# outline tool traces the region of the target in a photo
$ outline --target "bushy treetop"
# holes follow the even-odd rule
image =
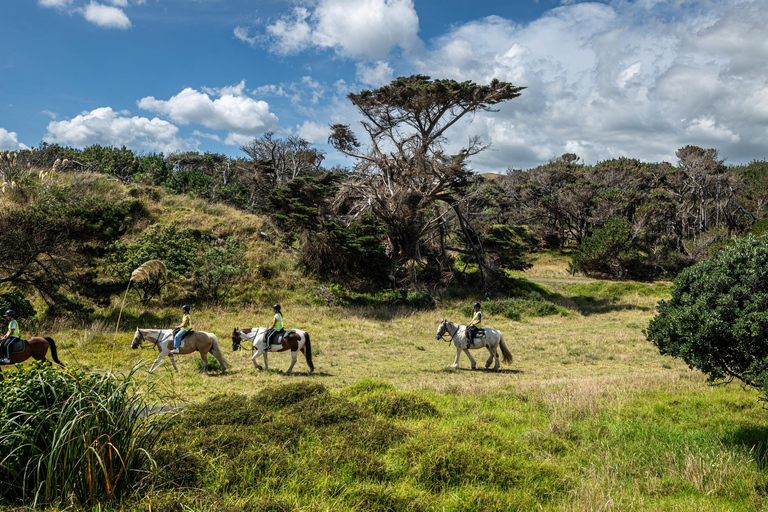
[[[661,301],[657,307],[658,315],[650,322],[646,335],[659,349],[661,353],[681,358],[691,367],[702,371],[713,381],[724,379],[737,379],[748,385],[762,390],[768,397],[768,237],[755,238],[748,236],[723,249],[710,259],[704,260],[681,272],[675,280],[671,298],[667,301]]]

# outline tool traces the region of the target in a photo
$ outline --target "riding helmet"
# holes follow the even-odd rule
[[[190,307],[189,305],[183,305],[181,309],[186,312],[189,312],[191,308]]]
[[[13,310],[7,310],[4,314],[4,316],[10,316],[15,317],[16,315],[15,311]]]
[[[276,304],[272,306],[273,311],[274,310],[281,311],[281,306],[278,304]]]
[[[473,306],[474,307],[480,308],[481,306],[482,305],[478,302],[475,302]]]

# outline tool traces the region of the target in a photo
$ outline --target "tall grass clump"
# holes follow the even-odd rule
[[[30,505],[71,503],[90,508],[100,504],[117,501],[128,491],[136,487],[154,466],[151,450],[167,424],[167,415],[158,413],[158,408],[146,400],[148,390],[139,389],[133,378],[136,367],[126,376],[119,376],[111,373],[100,375],[64,371],[36,362],[30,367],[4,373],[5,380],[0,388],[0,485],[3,502]]]

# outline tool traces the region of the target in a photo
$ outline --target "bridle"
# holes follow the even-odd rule
[[[154,344],[157,347],[161,341],[161,335],[164,330],[157,330],[158,334],[154,342],[150,339],[147,339],[141,329],[137,329],[140,337],[136,348],[141,347],[143,342],[147,341],[146,342]]]
[[[443,334],[440,338],[442,340],[448,343],[455,342],[454,336],[457,334],[460,327],[457,325],[455,330],[453,334],[449,332],[447,320],[446,322],[445,320],[440,324],[445,326],[445,330]],[[450,335],[450,339],[445,339],[445,334],[449,334]]]
[[[233,345],[237,344],[239,348],[244,340],[250,342],[252,352],[254,349],[253,345],[253,341],[259,333],[261,329],[267,330],[268,328],[261,327],[257,327],[250,338],[248,337],[251,333],[246,334],[241,331],[243,330],[236,329],[235,331],[240,339],[236,344],[233,338]]]

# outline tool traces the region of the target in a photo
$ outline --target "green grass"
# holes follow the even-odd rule
[[[218,334],[232,368],[228,374],[197,375],[199,357],[178,357],[179,373],[174,375],[167,361],[151,376],[140,370],[135,377],[184,400],[185,409],[154,449],[161,470],[152,488],[106,508],[126,510],[335,510],[762,510],[768,487],[768,417],[756,392],[733,385],[711,387],[702,375],[661,354],[641,334],[665,288],[623,283],[596,288],[590,283],[554,283],[545,296],[569,313],[543,316],[523,315],[518,322],[487,308],[485,323],[502,331],[516,360],[499,372],[471,371],[463,354],[460,370],[449,369],[456,350],[433,338],[441,317],[466,322],[467,299],[445,298],[437,311],[395,306],[322,307],[284,303],[287,325],[310,331],[317,373],[311,377],[301,354],[291,377],[280,374],[290,363],[288,354],[270,354],[271,373],[255,371],[249,359],[251,351],[229,352],[230,329],[267,324],[271,317],[268,306],[197,310],[195,326]],[[136,323],[177,321],[171,309],[145,312],[132,308],[114,346],[108,318],[79,326],[50,326],[62,359],[69,365],[99,372],[109,368],[114,347],[116,372],[128,372],[140,358],[150,362],[156,355],[149,348],[133,351],[128,347]],[[485,356],[475,352],[481,366]]]

